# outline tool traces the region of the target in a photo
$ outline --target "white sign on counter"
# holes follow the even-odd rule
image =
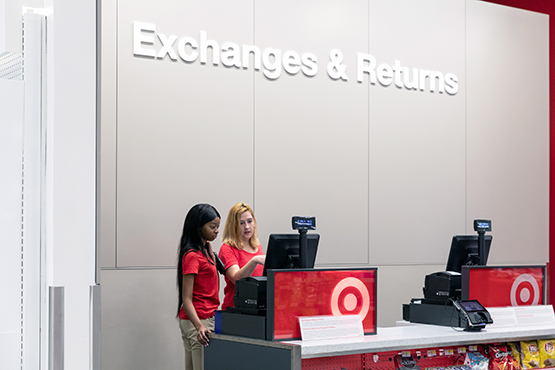
[[[299,322],[302,340],[316,340],[365,336],[364,335],[362,320],[360,315],[344,315],[342,316],[313,316],[299,317]]]
[[[489,324],[488,327],[513,327],[518,326],[518,321],[514,307],[492,307],[487,309],[491,316],[493,320],[493,324]]]
[[[492,317],[494,323],[487,326],[489,327],[508,327],[523,326],[543,324],[550,324],[555,323],[555,317],[552,305],[539,305],[535,306],[528,306],[494,307],[488,308],[488,311]]]
[[[527,325],[548,324],[555,323],[555,317],[552,305],[538,305],[536,306],[520,306],[514,307],[516,314],[519,326]]]

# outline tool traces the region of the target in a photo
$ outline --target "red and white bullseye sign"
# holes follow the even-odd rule
[[[273,339],[277,340],[297,338],[301,337],[298,321],[298,317],[315,316],[361,315],[364,334],[376,334],[376,287],[377,271],[374,267],[365,269],[297,270],[277,270],[268,274],[268,296],[273,302],[268,305],[268,320],[273,326]]]
[[[517,267],[463,267],[462,276],[462,280],[463,299],[477,299],[486,307],[523,306],[536,305],[544,303],[544,266],[519,266]]]
[[[541,292],[537,281],[532,275],[528,274],[522,274],[517,277],[514,281],[511,288],[510,296],[511,304],[512,306],[531,305],[537,305],[541,296]]]
[[[368,290],[364,283],[358,279],[351,276],[340,281],[333,290],[330,302],[332,312],[334,316],[340,316],[345,314],[354,315],[359,314],[364,321],[369,311],[370,305],[370,298]]]

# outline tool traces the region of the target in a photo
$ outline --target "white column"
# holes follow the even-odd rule
[[[90,365],[90,324],[89,320],[90,286],[95,284],[96,259],[95,246],[96,198],[96,1],[46,0],[46,7],[51,9],[51,13],[47,18],[46,107],[46,189],[45,193],[46,247],[46,280],[48,286],[64,286],[64,296],[64,344],[64,369],[88,369]]]

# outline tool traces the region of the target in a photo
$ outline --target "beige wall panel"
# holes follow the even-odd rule
[[[548,258],[549,97],[549,74],[548,41],[549,21],[548,16],[480,2],[469,2],[467,10],[468,79],[467,110],[467,135],[468,139],[467,232],[472,234],[472,220],[478,218],[491,219],[494,237],[489,262],[500,264],[544,264]]]
[[[230,206],[239,201],[252,202],[253,164],[253,71],[210,64],[201,65],[198,60],[189,64],[180,59],[173,61],[166,55],[165,60],[133,56],[132,40],[133,20],[156,24],[156,33],[199,39],[200,30],[207,32],[208,39],[216,41],[219,49],[224,42],[252,45],[252,2],[242,1],[236,2],[202,1],[174,3],[119,1],[118,70],[118,121],[117,266],[173,266],[185,214],[192,205],[202,202],[210,203],[219,209],[224,219]],[[144,46],[160,51],[163,45],[157,38],[156,44]],[[209,50],[209,61],[213,53]]]
[[[449,1],[429,0],[416,2],[407,0],[384,1],[370,0],[370,54],[376,58],[378,64],[385,63],[391,66],[398,60],[401,66],[410,68],[410,77],[414,76],[413,68],[454,74],[458,76],[459,91],[454,95],[430,91],[429,81],[423,91],[397,87],[395,82],[386,87],[378,82],[370,87],[370,180],[369,193],[370,201],[369,234],[370,265],[445,263],[452,234],[464,233],[465,207],[465,40],[464,1]]]
[[[258,73],[255,78],[255,203],[262,242],[265,247],[270,233],[292,233],[291,216],[316,216],[317,232],[322,235],[316,263],[322,265],[333,263],[359,263],[367,261],[368,185],[368,88],[356,84],[356,53],[367,51],[367,1],[352,1],[347,4],[334,1],[299,1],[283,1],[277,9],[271,1],[256,2],[256,44],[263,48],[270,47],[282,50],[293,50],[299,53],[313,53],[317,57],[319,71],[314,77],[307,77],[301,72],[294,76],[284,73],[273,82]],[[348,81],[332,80],[328,74],[329,53],[336,48],[343,53]]]
[[[177,295],[175,285],[175,269],[128,270],[103,270],[101,274],[102,286],[102,369],[109,370],[148,370],[152,369],[171,370],[184,368],[184,351],[176,315]]]
[[[378,297],[377,301],[378,307],[377,309],[378,317],[377,323],[379,327],[388,327],[395,326],[396,321],[402,320],[402,304],[409,304],[412,298],[422,298],[423,294],[422,289],[424,285],[424,280],[426,275],[438,271],[444,271],[445,267],[443,263],[439,265],[416,265],[394,266],[380,266],[378,269]]]

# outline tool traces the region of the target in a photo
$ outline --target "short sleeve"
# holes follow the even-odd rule
[[[199,260],[198,253],[203,253],[201,252],[188,252],[183,258],[183,262],[182,267],[183,271],[183,275],[190,274],[198,274],[200,265]]]
[[[235,248],[227,244],[223,244],[221,247],[218,255],[222,261],[224,265],[225,269],[227,269],[230,267],[234,265],[239,265],[239,262],[236,254],[234,251]]]

